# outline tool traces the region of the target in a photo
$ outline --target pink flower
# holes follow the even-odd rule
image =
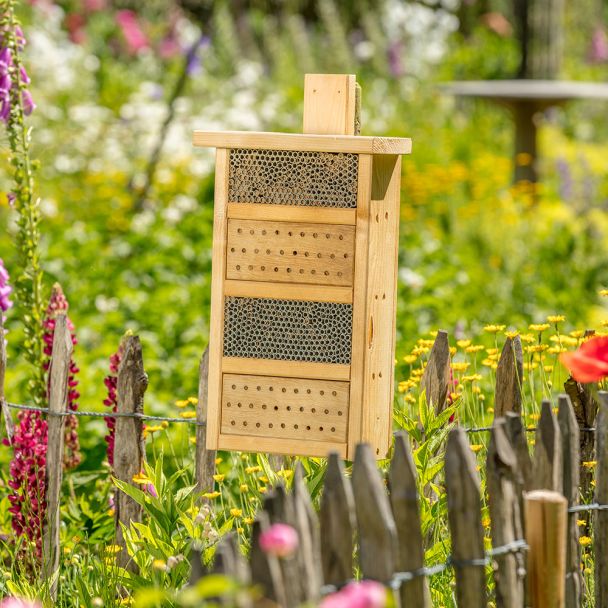
[[[608,377],[608,337],[594,337],[583,343],[577,351],[561,353],[560,358],[561,363],[569,370],[571,375],[577,382],[584,383],[597,382]]]
[[[264,552],[272,554],[279,557],[286,557],[292,554],[297,549],[299,542],[298,536],[296,530],[292,527],[285,524],[278,523],[273,525],[260,535],[259,540],[260,546]]]
[[[42,608],[42,604],[36,600],[31,600],[13,597],[8,597],[3,599],[0,603],[0,608]]]
[[[158,495],[155,487],[154,484],[150,483],[145,486],[145,490],[154,498],[158,498]]]
[[[602,63],[608,61],[608,37],[604,29],[600,27],[597,27],[592,36],[590,47],[588,53],[588,59],[590,63]]]
[[[84,0],[84,9],[90,12],[94,12],[104,10],[107,6],[107,0]]]
[[[145,34],[139,25],[136,14],[130,10],[121,10],[116,13],[116,22],[120,28],[123,36],[127,45],[128,50],[131,54],[135,54],[142,49],[148,47],[148,40]]]
[[[5,267],[2,259],[0,257],[0,314],[4,313],[13,306],[13,302],[10,300],[10,296],[13,290],[12,289],[8,282],[10,278],[8,272]]]
[[[112,412],[117,412],[117,376],[124,350],[124,338],[120,343],[117,352],[110,357],[109,374],[105,377],[104,382],[107,389],[107,396],[103,403],[105,406],[110,407]],[[113,467],[114,443],[116,418],[106,417],[105,422],[108,429],[108,433],[104,438],[107,444],[107,456],[110,466]]]
[[[323,599],[319,608],[382,608],[386,607],[387,595],[385,587],[380,583],[370,580],[364,580],[357,582],[352,582],[336,593],[330,595]]]

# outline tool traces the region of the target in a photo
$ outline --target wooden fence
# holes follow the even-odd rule
[[[521,342],[508,337],[498,365],[496,403],[499,414],[490,429],[451,429],[445,452],[445,474],[451,553],[447,562],[425,567],[416,474],[407,435],[397,432],[387,479],[383,479],[369,445],[358,445],[350,479],[345,474],[339,455],[330,453],[319,515],[314,510],[299,466],[296,470],[292,493],[280,485],[267,494],[253,527],[250,560],[242,558],[235,535],[226,535],[218,544],[213,571],[228,574],[245,585],[257,584],[265,598],[287,607],[313,602],[350,581],[356,574],[385,583],[399,606],[430,607],[428,578],[448,569],[454,569],[456,605],[469,608],[487,606],[489,565],[493,573],[496,607],[576,608],[582,605],[582,585],[578,519],[593,513],[595,607],[608,608],[608,393],[599,393],[599,405],[590,392],[579,385],[558,398],[557,416],[550,401],[543,401],[532,458],[529,452],[521,411]],[[128,484],[142,469],[145,456],[142,427],[143,420],[167,420],[197,424],[196,483],[201,492],[212,490],[215,456],[205,445],[207,354],[202,357],[196,421],[145,415],[144,398],[147,382],[139,337],[130,335],[126,341],[118,376],[116,413],[78,412],[78,415],[116,417],[114,474]],[[48,505],[44,532],[43,571],[49,578],[58,566],[63,430],[67,409],[67,383],[71,346],[65,315],[57,315],[49,380],[49,408],[38,408],[48,415],[47,489]],[[439,332],[422,380],[428,400],[441,410],[446,399],[450,365],[446,333]],[[476,458],[469,444],[467,431],[490,432],[486,464],[486,486],[491,523],[492,551],[484,551],[480,481]],[[294,557],[282,560],[260,550],[259,534],[278,521],[295,527],[301,540]],[[117,562],[127,568],[135,568],[125,549],[120,525],[141,520],[141,510],[128,496],[118,491],[115,516],[118,543],[123,547]],[[2,329],[0,325],[0,404],[8,436],[13,435],[9,407],[29,408],[6,402],[2,386],[6,364]],[[596,465],[593,498],[589,493],[593,480],[581,486],[581,450],[587,458],[594,443]],[[193,580],[202,575],[201,561],[193,560]],[[241,606],[252,605],[246,593],[236,601]],[[579,506],[580,494],[595,502]]]

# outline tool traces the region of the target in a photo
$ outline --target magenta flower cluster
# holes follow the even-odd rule
[[[121,342],[117,352],[110,357],[109,374],[105,377],[104,382],[108,392],[106,398],[103,402],[105,406],[110,407],[112,412],[117,412],[117,390],[118,372],[123,354],[124,348],[124,342]],[[114,457],[114,446],[116,418],[106,417],[105,420],[108,432],[105,438],[107,445],[107,456],[110,466],[113,467]]]
[[[387,603],[387,595],[385,587],[381,583],[371,580],[363,580],[349,583],[339,591],[324,598],[320,604],[320,608],[384,608]]]
[[[5,312],[12,307],[13,303],[10,299],[10,296],[12,292],[12,288],[9,284],[9,276],[8,272],[5,267],[2,259],[0,257],[0,314]]]
[[[30,84],[30,79],[24,67],[21,66],[17,75],[13,74],[14,59],[12,50],[9,48],[7,38],[7,30],[0,32],[0,119],[6,123],[9,119],[11,110],[11,91],[15,83],[21,90],[21,98],[24,114],[29,115],[36,108],[31,95],[26,86]],[[17,26],[14,31],[18,50],[22,50],[26,42],[22,30]],[[14,82],[17,77],[18,82]]]
[[[56,283],[53,288],[43,325],[44,354],[47,358],[44,364],[45,371],[49,370],[52,354],[52,350],[56,318],[57,314],[68,314],[69,304],[60,285]],[[75,468],[81,461],[80,448],[78,434],[78,419],[74,415],[66,417],[65,430],[65,443],[64,464],[65,468]],[[76,376],[80,370],[71,357],[68,380],[68,409],[75,412],[78,408],[78,401],[80,394],[77,389],[78,383]],[[67,316],[67,323],[73,345],[78,344],[72,321]]]

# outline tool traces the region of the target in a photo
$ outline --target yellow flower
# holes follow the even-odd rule
[[[581,536],[579,539],[579,544],[584,547],[589,545],[592,543],[592,539],[590,537],[586,536]]]
[[[451,356],[454,356],[456,354],[457,350],[457,348],[455,347],[449,347],[449,352]]]
[[[105,552],[110,554],[114,554],[119,553],[122,549],[121,545],[114,544],[113,545],[109,545],[105,547]]]
[[[416,403],[416,399],[413,395],[409,394],[407,394],[406,396],[405,394],[404,400],[408,403]]]
[[[237,508],[232,508],[234,509],[230,509],[230,515],[233,517],[241,517],[242,515],[242,510]]]
[[[237,533],[242,534],[244,532],[244,528],[242,527],[237,527]]]
[[[147,426],[144,430],[148,433],[152,433],[163,430],[163,427],[159,425],[156,425],[152,426]]]
[[[286,480],[288,480],[292,478],[294,473],[293,470],[287,469],[281,469],[281,470],[277,472],[277,476],[282,477]]]
[[[520,337],[521,341],[524,342],[531,343],[536,341],[536,337],[534,335],[530,334],[521,334]]]
[[[260,486],[258,489],[260,493],[265,494],[267,491],[267,487],[265,486]]]
[[[159,559],[155,559],[152,564],[152,568],[160,570],[165,570],[166,568],[166,562],[163,560]]]
[[[536,344],[534,345],[526,346],[525,350],[526,350],[527,353],[537,353],[546,351],[549,347],[545,344]]]
[[[600,323],[601,326],[604,327],[608,327],[608,319],[604,320],[603,319]]]
[[[491,325],[487,325],[484,327],[484,331],[490,333],[496,333],[504,331],[505,327],[507,326],[503,325],[489,324]]]
[[[581,464],[586,468],[591,470],[592,469],[596,467],[597,461],[586,461]]]
[[[545,364],[544,369],[546,373],[551,373],[553,370],[554,369],[552,365],[546,365]]]
[[[482,365],[495,369],[497,368],[497,363],[490,358],[485,358],[487,359],[482,360]]]
[[[563,315],[551,315],[547,317],[547,322],[552,323],[557,323],[565,321],[565,316]]]
[[[532,164],[533,159],[532,155],[526,152],[521,152],[517,154],[516,153],[515,161],[518,166],[527,166]]]
[[[269,479],[265,476],[260,476],[259,479],[262,482],[266,484],[270,483],[269,482]]]
[[[473,382],[481,380],[482,378],[481,374],[474,374],[470,375],[467,375],[462,377],[462,382]]]
[[[162,428],[164,429],[168,428],[169,424],[169,422],[167,421],[162,421],[161,424]]]
[[[429,340],[421,338],[417,339],[417,344],[422,347],[432,347],[434,343],[434,340]]]
[[[478,386],[473,386],[472,388],[472,392],[476,394],[482,393],[481,392],[481,388]]]
[[[412,349],[411,354],[417,356],[429,352],[430,348],[426,347],[416,347]]]
[[[574,338],[580,338],[584,336],[584,330],[574,330],[570,332],[569,331],[569,335]]]
[[[413,355],[407,355],[403,357],[403,361],[408,364],[412,364],[413,363],[417,360],[417,356]]]
[[[488,355],[497,355],[498,353],[498,348],[492,347],[494,348],[486,348],[486,353],[487,351]]]
[[[194,436],[190,437],[189,438],[189,443],[193,445],[197,444],[196,443],[196,437]]]
[[[146,485],[152,483],[152,481],[147,475],[142,472],[139,473],[133,476],[132,481],[137,484],[142,485]]]
[[[583,571],[585,575],[591,575],[593,571],[592,570],[591,568],[587,567],[585,567]]]
[[[243,522],[249,525],[252,525],[254,523],[254,519],[250,517],[247,517],[243,519]]]
[[[489,516],[484,516],[486,517],[483,517],[481,522],[483,527],[485,528],[489,528],[490,526],[491,521]]]
[[[512,339],[518,336],[519,334],[520,333],[516,330],[511,330],[513,331],[505,331],[504,334],[507,338],[511,338]]]
[[[466,371],[470,364],[467,362],[453,362],[451,366],[454,371],[458,372],[462,372]]]
[[[469,446],[471,450],[476,453],[480,451],[483,447],[483,445],[479,444],[473,444]]]
[[[471,340],[469,339],[463,339],[457,341],[457,345],[458,347],[464,349],[471,345]]]
[[[216,492],[204,493],[203,496],[204,497],[208,499],[214,499],[220,496],[222,494],[218,491],[214,491]]]
[[[586,521],[584,520],[579,520],[581,519],[577,520],[577,526],[581,527],[586,525]]]
[[[218,456],[215,460],[215,464],[218,465],[222,463],[223,462],[223,458],[219,457]]]
[[[481,345],[472,345],[465,348],[465,352],[470,353],[476,353],[484,349],[485,348]]]
[[[245,493],[249,492],[249,486],[246,484],[241,484],[239,488],[240,492]]]
[[[213,474],[213,478],[216,482],[220,483],[224,481],[225,475],[221,474],[215,474],[214,476]]]
[[[175,401],[175,405],[179,408],[184,408],[190,404],[190,403],[187,399],[185,400],[179,400]]]
[[[242,461],[247,461],[249,457],[249,455],[245,453],[241,453],[240,457]]]
[[[257,501],[257,498],[254,496],[250,496],[248,499],[249,502],[252,503]]]
[[[599,295],[604,297],[608,297],[608,289],[603,289],[599,291]]]
[[[542,324],[533,324],[529,325],[528,329],[531,331],[541,332],[544,331],[550,327],[550,325],[546,323]]]
[[[478,398],[480,401],[485,401],[485,395],[481,394],[480,395],[479,393]]]
[[[198,398],[194,397],[189,397],[188,400],[189,403],[193,405],[197,405],[198,403]]]
[[[252,474],[258,472],[259,472],[262,470],[261,466],[255,465],[257,466],[252,466],[246,467],[245,472],[248,474]]]
[[[180,417],[184,419],[192,419],[196,418],[196,412],[194,411],[185,411],[180,413]]]

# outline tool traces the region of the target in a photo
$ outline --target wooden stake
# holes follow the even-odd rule
[[[560,429],[549,401],[542,401],[541,414],[537,429],[534,457],[532,485],[534,489],[543,489],[556,491],[561,493],[563,488],[563,459]]]
[[[559,493],[547,490],[537,490],[526,494],[525,501],[526,538],[529,547],[528,562],[528,583],[531,608],[564,608],[565,588],[567,499]]]
[[[425,391],[425,395],[427,404],[433,404],[437,413],[439,413],[445,409],[446,402],[450,387],[450,357],[448,337],[448,333],[444,330],[440,330],[437,335],[430,353],[428,363],[424,371],[421,382],[421,386]]]
[[[508,412],[521,413],[521,386],[523,375],[523,356],[521,340],[518,335],[514,338],[508,337],[503,347],[496,372],[496,383],[494,413],[495,418],[502,417]]]
[[[12,440],[14,433],[14,427],[11,413],[5,399],[5,378],[7,362],[5,339],[5,331],[3,325],[2,315],[0,312],[0,415],[4,417],[5,427],[8,441],[12,444]]]
[[[50,583],[50,595],[54,601],[57,597],[57,585],[60,554],[60,505],[63,464],[65,414],[67,409],[68,381],[72,343],[65,314],[57,314],[55,322],[52,356],[49,374],[49,395],[48,438],[46,460],[46,521],[43,540],[43,578]]]
[[[215,450],[207,449],[207,439],[206,434],[207,426],[207,421],[209,358],[209,350],[207,346],[201,358],[199,370],[199,381],[198,400],[196,410],[196,420],[198,424],[196,431],[195,474],[197,489],[198,493],[212,492],[214,484],[213,476],[215,472],[215,462],[216,454]]]
[[[608,510],[598,510],[595,515],[594,538],[595,572],[595,608],[608,608]],[[596,421],[596,463],[595,478],[596,482],[595,495],[595,501],[601,505],[608,505],[608,392],[600,392],[599,396],[600,402],[599,411]]]
[[[124,414],[143,413],[143,400],[148,381],[143,365],[142,347],[138,336],[130,336],[126,338],[123,358],[119,369],[117,383],[117,412]],[[116,479],[133,485],[133,477],[142,471],[145,454],[142,419],[120,416],[116,420],[114,455],[114,467]],[[121,526],[129,527],[132,522],[140,522],[142,516],[141,507],[132,499],[121,491],[117,491],[115,502],[116,543],[122,547],[117,560],[119,565],[131,571],[136,571],[136,566],[128,554]]]

